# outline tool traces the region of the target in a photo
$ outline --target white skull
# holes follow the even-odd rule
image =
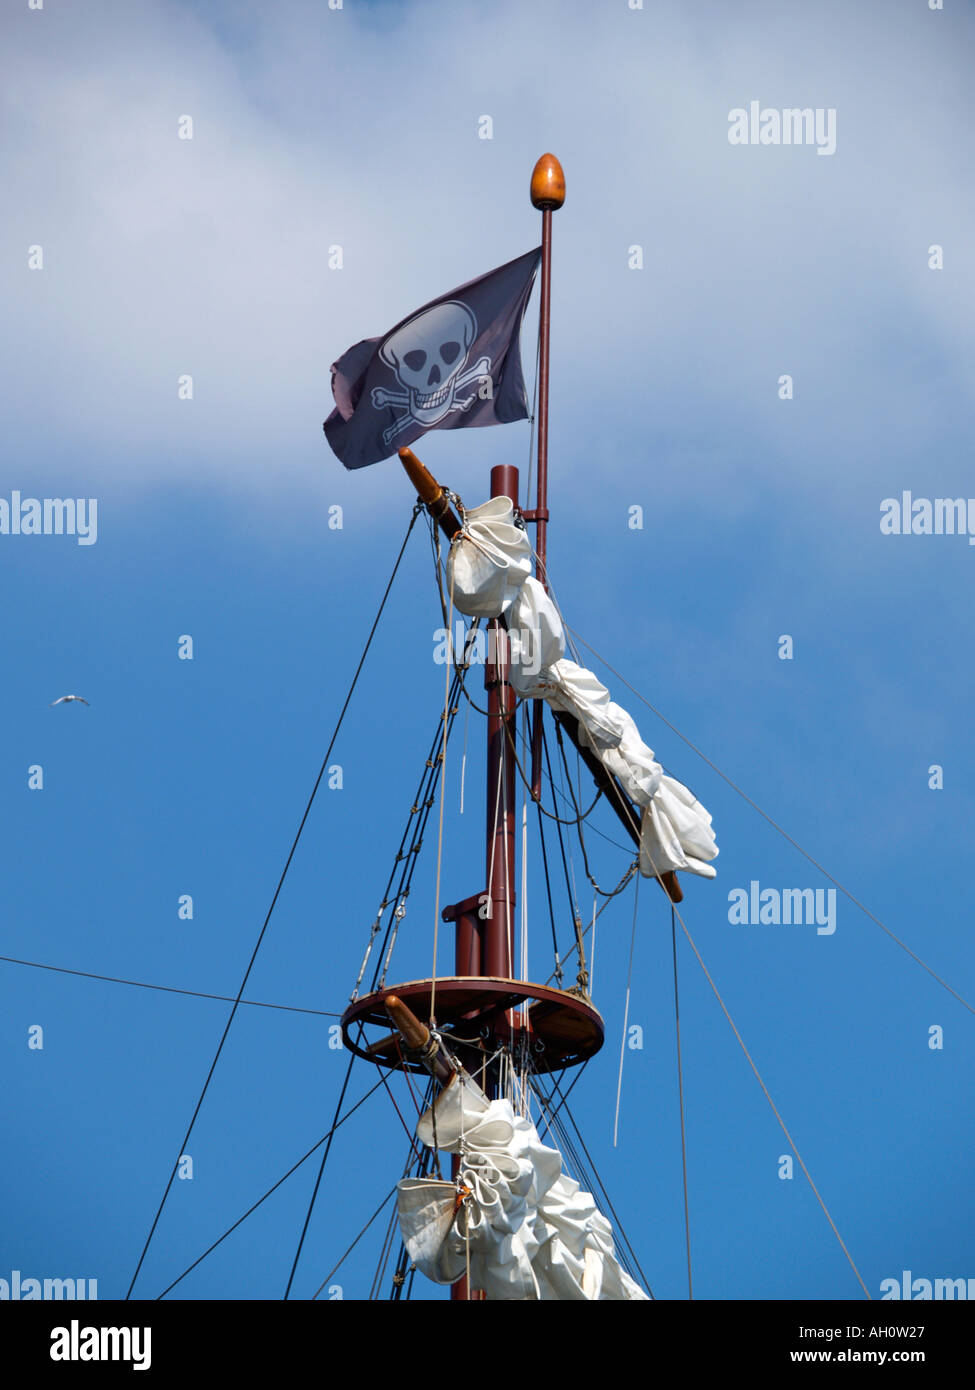
[[[395,332],[383,346],[381,352],[382,360],[395,371],[399,381],[409,392],[409,414],[425,426],[436,424],[450,412],[454,405],[454,390],[477,331],[476,319],[466,305],[452,300],[421,313]]]

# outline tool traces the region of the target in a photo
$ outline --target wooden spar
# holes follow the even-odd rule
[[[548,519],[547,499],[549,370],[551,282],[551,214],[563,205],[565,197],[565,179],[560,163],[554,155],[546,153],[537,161],[531,178],[530,193],[532,205],[542,211],[542,249],[539,338],[539,389],[537,415],[538,449],[537,474],[537,501],[534,518],[536,525],[536,576],[548,591],[546,564],[547,523]],[[535,700],[533,710],[531,788],[533,798],[539,802],[541,795],[542,729],[543,701]]]
[[[638,850],[640,846],[641,811],[635,808],[620,786],[617,780],[606,768],[592,750],[581,741],[578,734],[578,722],[574,717],[562,711],[554,711],[554,717],[567,734],[593,776],[595,783],[606,796],[610,805]],[[683,893],[675,871],[666,871],[658,875],[658,881],[671,902],[677,903],[683,900]]]
[[[387,1012],[402,1037],[407,1056],[421,1062],[437,1080],[444,1084],[448,1083],[456,1073],[455,1069],[443,1054],[436,1039],[431,1032],[396,995],[388,995],[384,1001]]]
[[[416,489],[419,499],[424,505],[429,513],[438,523],[449,540],[461,529],[461,523],[453,511],[446,490],[440,486],[426,467],[409,448],[401,448],[397,453],[408,476]]]

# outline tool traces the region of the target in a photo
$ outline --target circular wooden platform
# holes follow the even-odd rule
[[[384,1066],[397,1067],[403,1065],[398,1036],[382,1003],[388,995],[397,995],[423,1023],[430,1019],[432,993],[438,1028],[449,1046],[452,1035],[459,1040],[479,1039],[492,1051],[494,1038],[503,1042],[510,1034],[505,1014],[520,1004],[530,1000],[528,1041],[535,1071],[550,1072],[577,1065],[598,1052],[604,1041],[604,1023],[596,1008],[575,994],[528,982],[491,977],[438,977],[434,993],[430,979],[397,984],[355,1000],[342,1016],[343,1041],[356,1055]]]

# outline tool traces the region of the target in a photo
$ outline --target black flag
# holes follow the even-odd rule
[[[440,297],[409,316],[381,338],[366,339],[350,348],[332,367],[332,390],[337,405],[323,426],[330,447],[349,470],[387,458],[431,429],[502,424],[527,418],[529,413],[518,343],[520,327],[541,255],[540,247]]]

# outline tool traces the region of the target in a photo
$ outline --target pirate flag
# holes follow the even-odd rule
[[[538,248],[422,307],[380,338],[366,339],[350,348],[332,367],[332,388],[336,406],[323,426],[328,443],[347,469],[357,469],[388,457],[432,429],[502,424],[529,417],[518,340],[521,324],[542,250]]]

